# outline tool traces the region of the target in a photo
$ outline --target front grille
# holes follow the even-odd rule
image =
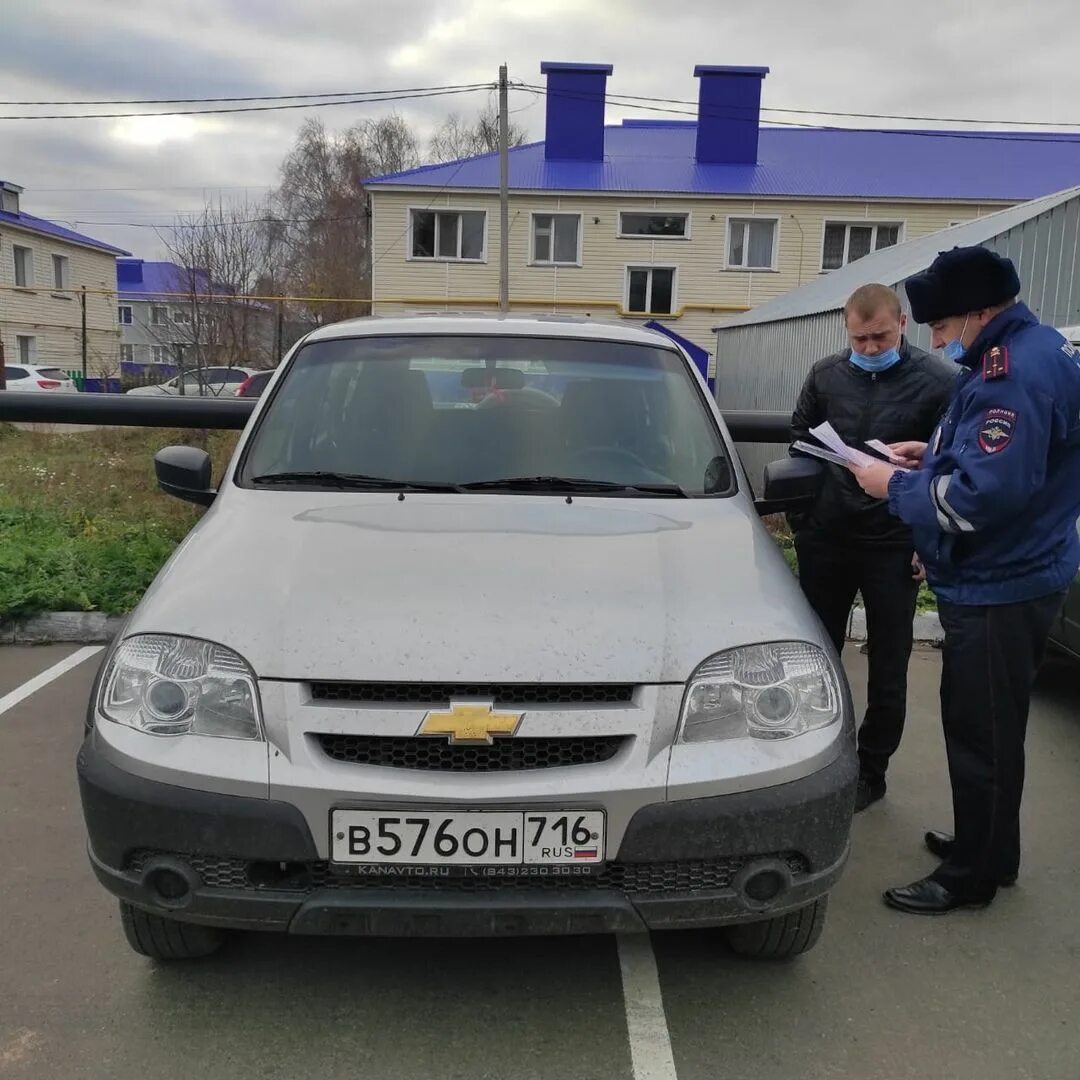
[[[315,737],[326,755],[339,762],[412,770],[454,772],[481,772],[522,771],[593,764],[611,760],[626,739],[622,736],[498,738],[490,745],[454,745],[441,738],[431,737],[319,734]]]
[[[717,860],[652,863],[607,863],[594,873],[577,875],[515,876],[378,877],[356,875],[324,861],[302,864],[250,863],[243,860],[200,856],[173,855],[191,865],[209,888],[255,891],[270,889],[275,891],[310,892],[316,889],[352,890],[379,889],[432,893],[452,893],[573,890],[578,891],[610,890],[628,894],[689,894],[727,889],[741,868],[758,858],[783,860],[795,876],[808,872],[806,858],[792,851],[754,856],[735,856]],[[137,874],[156,852],[136,851],[129,858],[126,869]]]
[[[496,707],[528,707],[565,705],[570,707],[627,705],[632,704],[635,686],[622,684],[494,684],[331,682],[322,681],[310,683],[313,701],[421,707],[449,707],[452,700],[492,701]]]

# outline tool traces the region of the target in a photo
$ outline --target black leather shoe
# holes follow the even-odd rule
[[[888,889],[883,895],[886,904],[895,909],[908,913],[926,915],[942,915],[961,908],[984,908],[993,900],[993,894],[983,897],[962,897],[951,892],[945,887],[931,878],[925,878],[906,886]]]
[[[886,784],[884,780],[873,780],[860,776],[858,780],[854,813],[859,813],[874,803],[882,799],[886,792]]]
[[[940,859],[945,860],[951,855],[956,839],[950,834],[936,830],[932,830],[925,833],[924,838],[925,845],[930,852]],[[999,880],[999,886],[1010,887],[1016,884],[1017,874],[1003,875]]]

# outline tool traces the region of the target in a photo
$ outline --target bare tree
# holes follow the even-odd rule
[[[163,239],[177,267],[177,279],[173,291],[183,295],[173,298],[165,324],[155,328],[155,336],[166,337],[181,375],[195,368],[201,375],[207,366],[270,367],[278,360],[273,354],[273,305],[253,298],[256,288],[266,280],[268,268],[276,264],[281,235],[266,205],[247,199],[225,201],[220,198],[207,203],[202,212],[180,219]]]
[[[432,162],[452,161],[488,153],[496,153],[499,149],[499,121],[498,112],[494,105],[490,105],[471,123],[464,121],[458,113],[450,113],[430,139],[428,157]],[[512,147],[522,145],[527,137],[525,130],[511,122],[508,127],[508,145]]]

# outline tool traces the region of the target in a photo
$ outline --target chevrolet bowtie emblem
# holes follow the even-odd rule
[[[418,730],[417,735],[427,736],[446,737],[451,744],[461,744],[468,743],[492,745],[493,736],[511,736],[515,734],[524,714],[520,713],[494,713],[492,704],[453,702],[449,711],[428,712]]]

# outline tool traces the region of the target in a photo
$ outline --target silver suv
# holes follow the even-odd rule
[[[103,659],[77,764],[93,869],[120,902],[124,928],[135,951],[162,960],[209,954],[232,928],[311,934],[445,935],[569,933],[719,926],[738,953],[788,958],[813,946],[847,855],[856,773],[850,695],[841,664],[758,515],[790,509],[814,494],[818,465],[794,458],[769,467],[764,500],[756,506],[726,427],[688,355],[655,332],[553,319],[442,318],[352,320],[314,331],[287,356],[259,401],[216,491],[207,455],[190,447],[167,447],[155,459],[162,489],[210,508],[159,575]]]

